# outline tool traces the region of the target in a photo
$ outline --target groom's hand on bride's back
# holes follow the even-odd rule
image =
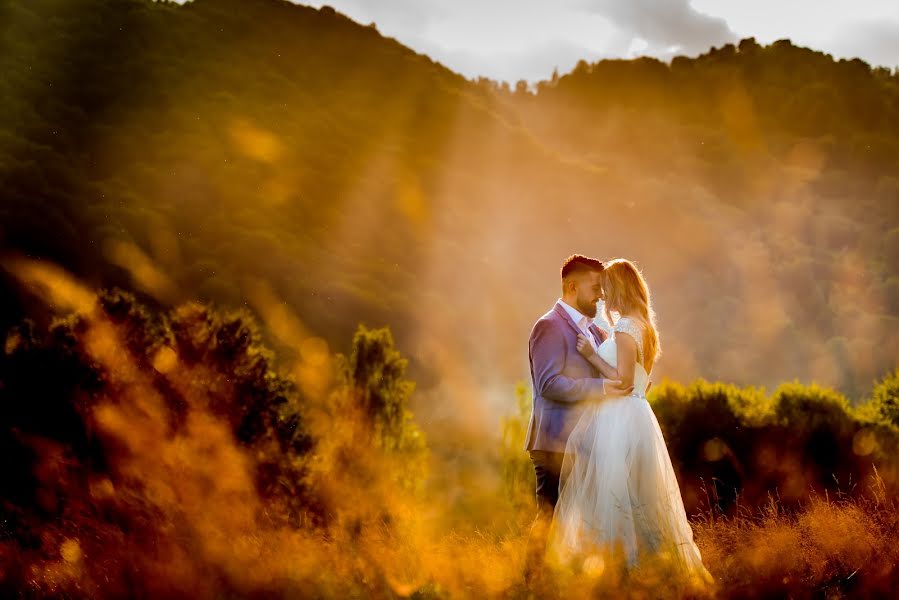
[[[621,381],[605,379],[603,381],[603,389],[606,396],[625,396],[631,393],[634,388],[633,384],[624,385]]]

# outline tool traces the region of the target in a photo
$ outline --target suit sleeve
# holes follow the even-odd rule
[[[529,343],[530,347],[531,365],[536,393],[550,401],[571,404],[591,399],[600,399],[605,397],[602,378],[571,378],[562,373],[564,365],[565,353],[564,349],[565,341],[564,337],[555,324],[547,320],[539,320],[532,331]]]

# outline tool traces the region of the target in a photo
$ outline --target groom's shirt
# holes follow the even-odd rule
[[[589,341],[593,347],[594,351],[598,352],[598,342],[593,333],[589,330],[592,320],[588,317],[569,305],[561,299],[558,299],[561,305],[584,335]]]

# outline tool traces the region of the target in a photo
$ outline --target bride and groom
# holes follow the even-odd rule
[[[546,553],[563,564],[584,566],[584,560],[611,552],[620,553],[629,569],[647,557],[667,552],[674,563],[706,583],[712,582],[693,537],[662,432],[645,395],[650,385],[649,376],[660,349],[648,287],[635,264],[621,258],[604,263],[576,254],[565,261],[561,270],[562,297],[534,326],[528,343],[534,395],[526,442],[535,470],[538,517],[533,528],[529,556]],[[597,318],[597,304],[603,299],[605,318]]]

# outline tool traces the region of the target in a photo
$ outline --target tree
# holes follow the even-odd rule
[[[740,41],[738,47],[740,53],[742,54],[753,55],[758,53],[761,48],[754,37],[748,37],[750,38],[745,38]]]
[[[415,388],[415,383],[404,378],[408,362],[395,348],[392,334],[388,328],[370,329],[360,324],[353,339],[352,348],[349,358],[344,360],[342,374],[356,405],[367,420],[374,444],[389,451],[417,453],[424,449],[424,436],[415,424],[408,406],[411,395]]]
[[[877,415],[894,425],[899,426],[899,367],[891,373],[885,376],[874,388],[872,392],[871,404]]]

